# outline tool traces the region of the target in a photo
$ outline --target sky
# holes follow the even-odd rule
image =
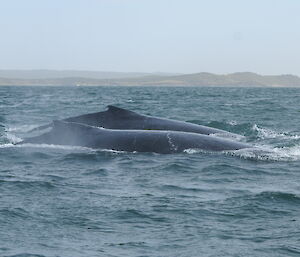
[[[167,72],[184,73],[207,72],[223,74],[227,73],[248,71],[263,74],[291,74],[300,75],[300,0],[294,0],[25,0],[0,0],[0,69],[36,69],[81,70],[135,72]]]

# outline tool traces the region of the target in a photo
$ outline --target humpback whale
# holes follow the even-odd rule
[[[188,132],[179,131],[157,130],[136,130],[128,129],[124,130],[112,129],[106,129],[79,123],[60,121],[53,121],[51,130],[39,136],[25,139],[19,144],[29,143],[40,144],[50,144],[65,145],[80,146],[98,149],[108,149],[120,151],[137,152],[172,153],[182,152],[186,149],[200,149],[210,151],[236,150],[244,148],[250,148],[251,146],[246,144],[212,136]]]
[[[85,124],[87,125],[106,128],[109,129],[116,129],[139,130],[159,130],[176,131],[180,131],[196,133],[208,135],[213,134],[224,134],[229,136],[234,134],[223,130],[187,122],[163,118],[160,118],[141,114],[128,110],[110,105],[108,105],[106,111],[86,114],[78,116],[68,118],[61,120],[64,121]],[[47,128],[52,126],[52,124],[48,124],[34,129],[35,130],[39,130]]]

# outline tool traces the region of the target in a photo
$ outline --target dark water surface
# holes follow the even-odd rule
[[[300,256],[300,89],[260,88],[190,88],[116,87],[0,87],[0,256],[16,256],[20,257],[39,256],[154,256]],[[245,136],[235,139],[258,146],[264,151],[245,150],[223,153],[214,153],[191,150],[181,154],[164,155],[149,153],[130,153],[92,150],[87,148],[49,145],[35,145],[13,146],[12,143],[32,134],[27,131],[36,126],[47,123],[55,119],[104,110],[109,103],[145,114],[193,122],[227,130]]]

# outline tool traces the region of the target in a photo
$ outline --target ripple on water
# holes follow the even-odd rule
[[[0,255],[13,257],[96,256],[218,256],[275,256],[299,256],[300,200],[299,174],[300,164],[299,96],[299,89],[208,88],[120,87],[0,87],[0,143]],[[247,149],[236,151],[216,153],[189,149],[183,153],[166,155],[146,153],[129,153],[68,146],[27,144],[20,146],[11,143],[31,135],[29,131],[35,126],[46,124],[51,120],[104,110],[107,104],[114,104],[146,114],[181,120],[223,129],[245,136],[232,139],[256,145],[256,149]]]
[[[12,189],[13,190],[32,190],[37,191],[42,190],[40,191],[49,190],[50,190],[56,187],[55,186],[52,182],[44,181],[26,181],[16,180],[16,178],[12,179],[14,180],[0,180],[2,187],[7,187]]]
[[[46,256],[39,254],[25,253],[19,253],[21,254],[7,255],[3,257],[46,257]]]
[[[300,197],[296,195],[284,192],[274,192],[264,191],[259,193],[253,194],[245,194],[241,196],[231,197],[227,198],[223,203],[216,202],[212,202],[212,207],[217,210],[218,214],[232,215],[236,215],[236,217],[253,219],[268,218],[268,217],[272,219],[277,218],[281,218],[282,216],[293,215],[294,210],[300,207]],[[220,208],[223,211],[219,212]],[[218,205],[221,204],[222,208]]]

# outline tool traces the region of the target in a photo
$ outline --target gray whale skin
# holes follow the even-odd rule
[[[63,121],[79,123],[88,125],[92,126],[101,127],[109,129],[115,129],[142,130],[162,130],[179,131],[190,132],[209,135],[218,133],[220,134],[233,135],[233,133],[218,129],[200,125],[187,122],[155,117],[141,114],[121,108],[109,105],[106,111],[87,114],[82,115],[63,119]],[[35,128],[34,130],[38,130],[47,128],[52,126],[52,124],[48,124],[43,126]]]
[[[246,144],[212,136],[205,135],[194,133],[178,131],[146,130],[126,130],[106,129],[72,122],[60,121],[53,121],[52,130],[39,136],[25,139],[20,144],[28,143],[39,144],[48,144],[65,145],[80,146],[99,149],[108,149],[120,151],[137,152],[173,153],[182,152],[186,149],[200,149],[210,151],[215,151],[236,150],[244,148],[251,148],[251,146]]]

